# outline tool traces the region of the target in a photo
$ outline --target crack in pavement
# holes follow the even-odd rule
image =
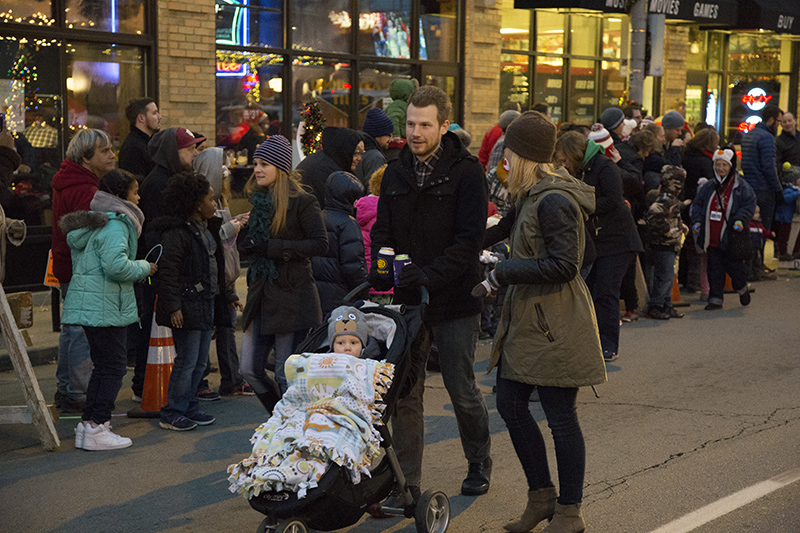
[[[678,459],[698,452],[713,445],[735,439],[745,435],[754,435],[784,426],[800,419],[800,406],[795,407],[785,407],[777,408],[764,419],[758,422],[746,423],[737,431],[730,435],[706,441],[690,450],[672,454],[662,462],[645,467],[633,472],[617,478],[589,483],[584,485],[585,500],[592,498],[592,501],[585,501],[585,507],[591,505],[594,501],[610,499],[616,493],[627,488],[627,480],[646,472],[665,467],[670,463]],[[779,413],[784,411],[792,414],[777,420]]]

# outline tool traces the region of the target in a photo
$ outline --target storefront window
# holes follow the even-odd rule
[[[423,68],[421,85],[431,85],[439,88],[447,94],[453,104],[453,110],[449,118],[451,122],[455,120],[456,103],[458,102],[457,84],[456,82],[457,76],[456,72],[447,72],[442,69],[436,68],[429,68]]]
[[[322,51],[329,52],[350,52],[350,32],[352,24],[349,0],[292,0],[292,45],[293,49]]]
[[[591,60],[573,60],[570,62],[569,109],[569,115],[568,120],[575,123],[591,125],[595,120],[597,114],[595,98],[596,89],[595,62]]]
[[[706,70],[706,45],[705,40],[707,32],[701,31],[698,26],[689,26],[688,48],[687,61],[687,69]]]
[[[623,21],[619,18],[609,17],[603,19],[603,30],[602,55],[604,58],[617,59],[621,58],[623,51],[626,47],[626,38],[627,34],[623,34]]]
[[[500,105],[499,110],[501,110],[504,103],[510,100],[519,103],[522,109],[529,108],[530,94],[529,65],[529,56],[519,54],[515,55],[509,54],[501,54],[501,61],[500,94]]]
[[[258,135],[283,134],[283,58],[279,55],[263,53],[218,50],[216,54],[216,145],[228,148],[248,148],[237,146],[245,134],[252,128]],[[252,153],[248,153],[248,157],[252,158]]]
[[[781,63],[782,42],[774,35],[739,33],[730,36],[730,71],[735,72],[775,72],[779,71]]]
[[[221,45],[282,47],[282,14],[280,9],[276,8],[261,9],[241,6],[241,4],[232,0],[224,0],[216,3],[216,42]]]
[[[720,97],[721,99],[720,88],[722,75],[716,74],[709,74],[706,94],[705,117],[705,122],[714,128],[718,130],[721,120],[721,111],[722,107]]]
[[[71,134],[84,127],[105,130],[112,138],[116,150],[121,143],[120,133],[127,134],[127,125],[123,110],[130,100],[144,96],[144,60],[142,50],[136,47],[84,43],[66,44],[67,64],[67,104],[68,112],[67,121]],[[125,129],[121,132],[121,126]]]
[[[4,22],[31,23],[37,24],[39,23],[46,24],[54,22],[51,18],[52,10],[50,0],[35,1],[27,0],[0,0],[0,19]]]
[[[457,0],[443,0],[438,2],[421,2],[419,57],[424,60],[441,61],[455,61],[456,57],[457,29],[456,20]]]
[[[378,0],[361,0],[359,8],[359,53],[366,55],[373,55],[381,57],[402,58],[411,58],[411,51],[411,0],[401,0],[388,6]]]
[[[362,124],[368,110],[374,107],[385,109],[392,100],[389,91],[391,83],[396,79],[411,78],[411,67],[407,65],[381,64],[373,64],[363,65],[359,75],[359,105],[358,128]]]
[[[538,57],[536,67],[534,89],[533,102],[546,102],[550,107],[552,121],[557,124],[563,120],[563,59],[554,57]]]
[[[565,15],[543,11],[538,11],[536,14],[536,51],[543,53],[564,54],[564,37]]]
[[[318,98],[320,102],[320,108],[326,121],[326,126],[349,127],[350,85],[350,66],[351,65],[309,56],[298,56],[292,62],[293,85],[292,92],[293,115],[292,121],[295,128],[300,119],[299,112],[305,102],[312,98]]]
[[[503,0],[502,9],[502,24],[500,32],[503,40],[503,48],[507,49],[524,50],[528,50],[530,42],[529,34],[530,30],[530,10],[514,9],[514,0]]]
[[[144,30],[144,22],[145,0],[132,0],[118,1],[66,0],[65,19],[68,28],[75,28],[110,32],[131,33],[141,34]]]
[[[627,81],[625,76],[621,75],[620,70],[620,64],[616,62],[610,62],[602,61],[601,97],[599,110],[601,111],[611,106],[619,105],[621,100],[625,95]]]
[[[597,47],[598,23],[599,19],[595,16],[583,15],[574,15],[570,17],[571,24],[570,29],[570,47],[572,55],[595,56],[598,54]]]

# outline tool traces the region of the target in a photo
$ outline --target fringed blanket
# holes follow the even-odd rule
[[[262,492],[288,490],[297,492],[298,498],[305,497],[307,490],[316,486],[331,461],[347,469],[354,483],[360,483],[362,473],[369,476],[369,468],[380,447],[380,437],[374,426],[381,424],[381,416],[385,406],[381,399],[390,386],[394,369],[393,364],[339,354],[300,354],[291,356],[284,365],[289,388],[276,405],[272,417],[258,428],[251,439],[253,450],[249,457],[228,468],[231,492],[238,492],[249,499]]]

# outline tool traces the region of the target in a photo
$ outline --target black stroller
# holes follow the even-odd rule
[[[291,491],[265,492],[248,500],[251,506],[266,517],[257,529],[257,533],[306,533],[310,530],[331,531],[354,525],[366,513],[414,518],[419,533],[445,533],[449,525],[450,513],[449,498],[442,492],[428,490],[414,503],[392,445],[391,435],[386,425],[377,428],[383,440],[381,444],[384,452],[376,466],[371,469],[371,477],[363,477],[360,483],[354,485],[345,469],[332,463],[315,488],[309,489],[305,497],[298,499],[296,493]],[[387,422],[398,400],[410,390],[419,374],[419,369],[426,361],[411,361],[411,347],[421,326],[428,299],[427,289],[422,288],[421,303],[416,306],[373,306],[360,308],[365,314],[378,313],[393,320],[397,328],[392,342],[382,357],[395,365],[394,379],[384,398],[386,406],[382,422]],[[318,352],[327,346],[327,324],[323,323],[312,331],[299,348],[299,352]],[[402,491],[402,508],[384,508],[381,503],[396,488]],[[353,303],[354,298],[368,288],[369,284],[363,284],[345,297],[345,303]]]

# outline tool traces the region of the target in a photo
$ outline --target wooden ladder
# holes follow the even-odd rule
[[[44,448],[48,451],[55,451],[60,445],[60,441],[56,432],[52,415],[45,402],[31,364],[24,339],[14,320],[4,289],[0,285],[0,326],[15,372],[22,387],[27,406],[0,406],[0,424],[6,424],[33,423],[39,433]]]

